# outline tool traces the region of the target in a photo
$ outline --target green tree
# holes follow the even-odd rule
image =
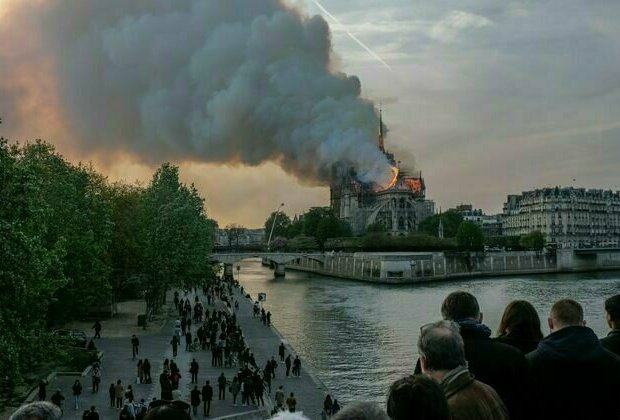
[[[288,241],[287,248],[294,251],[300,251],[315,250],[318,248],[318,244],[315,238],[309,236],[303,235],[299,235],[293,238]]]
[[[429,235],[438,236],[440,219],[443,225],[444,235],[445,238],[452,238],[456,236],[458,228],[463,220],[462,214],[454,210],[449,210],[444,213],[432,215],[421,222],[418,227],[418,231]]]
[[[274,237],[287,237],[291,226],[291,219],[284,212],[279,211],[275,212],[272,212],[270,216],[267,219],[264,224],[265,234],[265,242],[267,242],[271,233],[273,227],[272,241]]]
[[[460,249],[468,251],[478,251],[484,249],[484,236],[481,227],[474,222],[464,221],[459,225],[456,236],[457,245]]]
[[[370,224],[366,227],[365,232],[368,233],[385,233],[387,232],[387,228],[382,223],[378,222]]]
[[[545,238],[543,233],[539,231],[533,231],[529,233],[520,237],[519,244],[522,248],[527,249],[533,250],[540,251],[544,248],[545,242]]]

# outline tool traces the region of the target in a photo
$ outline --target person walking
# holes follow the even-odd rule
[[[123,407],[123,399],[125,391],[121,381],[120,378],[117,382],[116,386],[114,387],[116,403],[116,408],[120,408],[119,409]]]
[[[175,357],[177,356],[178,348],[180,341],[179,337],[177,335],[173,335],[170,344],[172,345],[173,353],[173,357]]]
[[[286,403],[290,412],[295,412],[297,402],[293,392],[291,392],[289,397],[287,398]]]
[[[92,329],[94,329],[95,333],[94,338],[101,338],[101,332],[102,326],[99,320],[97,320],[91,328]]]
[[[202,389],[203,411],[204,416],[209,416],[210,414],[210,409],[211,403],[213,396],[213,389],[211,386],[209,381],[207,380],[205,384]]]
[[[331,397],[328,393],[324,401],[324,410],[327,415],[331,415],[332,413],[332,408],[333,402]]]
[[[139,353],[139,340],[138,338],[134,333],[131,338],[132,352],[132,360],[135,360],[136,355],[140,354]]]
[[[219,392],[218,397],[219,400],[225,400],[225,389],[227,380],[224,374],[224,372],[222,372],[220,376],[218,378],[218,388]]]
[[[186,333],[185,337],[186,343],[186,351],[190,351],[190,347],[192,343],[192,335],[190,331],[188,330]]]
[[[191,379],[191,383],[198,383],[197,376],[198,378],[199,365],[195,358],[191,361],[190,367]]]
[[[74,398],[74,405],[76,410],[80,409],[79,408],[80,396],[82,392],[82,386],[79,380],[76,379],[72,387],[72,390]]]
[[[62,410],[62,405],[65,398],[62,394],[60,389],[57,389],[55,393],[51,396],[50,401],[55,405]]]
[[[285,357],[285,346],[283,342],[279,345],[278,352],[281,361],[284,361]]]
[[[151,365],[148,359],[145,358],[143,363],[144,383],[148,384],[152,383],[151,372]]]
[[[286,357],[285,361],[286,371],[286,377],[290,377],[289,376],[291,365],[291,356],[290,354]]]
[[[298,355],[296,355],[295,359],[293,362],[293,374],[297,377],[299,378],[300,376],[301,364],[301,360],[300,360]]]
[[[98,362],[97,362],[93,365],[91,373],[92,381],[92,392],[94,393],[98,392],[99,388],[99,385],[101,381],[101,371]]]
[[[46,397],[46,388],[48,384],[47,380],[43,379],[41,379],[38,384],[38,400],[41,401],[45,401]]]
[[[283,410],[284,403],[285,399],[285,395],[282,384],[281,384],[275,394],[274,398],[276,403],[276,407],[277,407],[279,411]]]
[[[110,407],[113,408],[115,407],[115,394],[116,396],[115,390],[115,386],[112,382],[109,388]]]
[[[270,326],[271,322],[271,313],[269,310],[266,315],[266,322],[267,326]]]
[[[237,376],[235,376],[231,385],[231,391],[233,398],[233,406],[237,406],[236,401],[236,399],[240,391],[240,383]]]
[[[201,393],[198,389],[197,385],[195,385],[190,394],[190,401],[192,408],[193,415],[196,416],[197,414],[198,406],[200,405],[201,401]]]

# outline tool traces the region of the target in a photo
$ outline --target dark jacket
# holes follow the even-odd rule
[[[464,340],[466,361],[468,361],[468,369],[474,375],[476,379],[490,386],[497,392],[507,408],[511,419],[516,420],[529,418],[529,411],[527,403],[529,401],[528,382],[527,376],[528,372],[527,362],[523,354],[517,348],[496,341],[490,338],[491,332],[488,328],[481,324],[475,325],[468,323],[460,323],[460,331]],[[422,373],[418,362],[415,373]]]
[[[499,396],[490,386],[474,379],[473,375],[469,372],[467,368],[461,367],[448,373],[441,384],[448,403],[452,420],[508,420],[509,417],[507,409]]]
[[[202,395],[203,401],[211,401],[213,396],[213,388],[209,385],[204,385],[202,389]]]
[[[620,405],[617,401],[617,394],[620,387],[620,358],[603,348],[599,340],[591,329],[583,326],[571,326],[552,333],[541,341],[537,349],[527,355],[531,374],[534,399],[538,404],[535,411],[540,419],[620,419]]]
[[[537,340],[522,336],[517,333],[511,333],[495,338],[494,340],[501,343],[510,345],[520,350],[524,355],[532,351],[536,350],[540,340]]]
[[[620,356],[620,329],[615,329],[609,332],[608,336],[600,340],[604,348],[613,353]]]
[[[197,389],[193,389],[190,394],[191,404],[193,406],[197,406],[200,404],[201,400],[201,392]]]

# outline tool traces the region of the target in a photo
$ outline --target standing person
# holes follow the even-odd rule
[[[295,397],[293,392],[291,392],[289,397],[287,398],[286,403],[290,412],[295,412],[297,401]]]
[[[50,401],[55,405],[62,410],[62,405],[65,398],[62,394],[60,389],[57,389],[55,393],[51,396]]]
[[[141,359],[140,358],[137,364],[136,377],[136,383],[143,383],[144,372],[143,367],[143,360]]]
[[[289,376],[291,365],[291,356],[290,354],[286,357],[285,361],[286,371],[286,377],[290,377]]]
[[[191,383],[196,383],[197,385],[198,381],[197,378],[199,369],[199,365],[195,358],[191,361],[190,367],[191,379]]]
[[[209,416],[210,414],[210,409],[211,403],[213,396],[213,389],[211,386],[209,381],[207,380],[205,384],[202,389],[203,411],[204,416]]]
[[[270,370],[272,375],[272,379],[275,379],[276,377],[275,372],[278,366],[278,364],[273,355],[270,362]]]
[[[271,322],[271,313],[269,310],[266,315],[267,326],[270,326]]]
[[[284,403],[285,399],[285,395],[282,384],[281,384],[275,394],[275,397],[274,397],[278,410],[283,410]]]
[[[334,399],[331,410],[332,414],[333,415],[334,415],[340,411],[340,406],[337,400],[338,399]]]
[[[497,341],[490,338],[491,332],[490,328],[483,324],[483,315],[477,300],[472,294],[464,291],[457,291],[449,294],[444,300],[441,306],[441,313],[444,319],[456,322],[459,326],[460,334],[464,341],[465,351],[465,358],[468,363],[468,369],[477,380],[490,386],[497,392],[507,408],[512,419],[527,419],[531,418],[528,407],[529,394],[527,362],[524,355],[517,348]],[[419,359],[414,373],[421,373]]]
[[[82,392],[82,386],[79,380],[76,379],[72,387],[72,393],[73,391],[75,409],[78,410],[79,408],[80,396]]]
[[[240,383],[237,376],[235,376],[231,385],[231,390],[230,388],[233,398],[233,406],[237,406],[236,399],[240,391]]]
[[[177,355],[178,350],[178,346],[180,343],[179,337],[177,335],[173,335],[170,344],[172,345],[173,353],[173,357],[176,357]]]
[[[145,358],[143,364],[144,379],[145,383],[149,384],[152,383],[151,372],[151,365],[148,359]]]
[[[278,349],[278,353],[281,361],[284,361],[285,357],[285,346],[283,342],[282,341]]]
[[[197,385],[195,385],[190,394],[190,401],[192,408],[193,415],[196,416],[197,414],[198,406],[200,405],[201,401],[201,396],[200,389],[199,391]]]
[[[123,399],[125,391],[121,381],[119,378],[115,387],[116,408],[120,408],[119,409],[123,407]]]
[[[46,398],[46,388],[48,384],[47,380],[45,379],[41,379],[38,384],[38,400],[43,402]]]
[[[412,413],[416,413],[416,418],[422,420],[450,420],[451,418],[447,402],[442,387],[434,380],[424,375],[416,375],[414,376],[407,376],[397,380],[390,387],[387,400],[387,413],[391,420],[408,420],[412,417]]]
[[[178,312],[179,302],[179,295],[178,291],[175,291],[174,294],[174,300],[175,310],[177,310]]]
[[[115,386],[112,382],[109,388],[110,407],[113,408],[115,407],[115,403],[116,395]]]
[[[90,411],[88,414],[88,420],[100,420],[100,417],[96,410],[95,406],[91,406]]]
[[[620,387],[620,358],[605,349],[593,331],[586,326],[581,305],[572,299],[561,299],[553,305],[549,313],[548,323],[551,333],[541,341],[537,349],[527,355],[532,379],[533,400],[538,403],[535,412],[541,418],[574,419],[620,419],[620,406],[617,400],[618,391]]]
[[[498,330],[498,336],[495,340],[502,343],[518,348],[524,355],[536,349],[543,336],[540,325],[540,320],[536,311],[532,305],[528,302],[523,300],[516,300],[509,303],[502,316]]]
[[[95,333],[94,338],[101,338],[101,332],[102,326],[99,320],[97,320],[91,328],[92,329],[94,329]]]
[[[333,402],[331,397],[328,393],[324,401],[324,410],[327,415],[331,415],[332,413],[332,408]]]
[[[135,360],[135,356],[139,353],[139,340],[138,338],[134,333],[131,338],[132,352],[132,360]]]
[[[293,362],[293,371],[295,376],[300,377],[301,363],[301,362],[298,355],[296,355],[295,359]]]
[[[190,351],[190,347],[192,343],[192,335],[190,331],[188,330],[186,333],[185,337],[186,343],[186,351]]]
[[[604,348],[620,357],[620,293],[607,299],[605,303],[606,320],[611,330],[608,335],[608,336],[600,340]]]
[[[101,381],[101,372],[98,362],[93,365],[91,376],[92,376],[92,392],[94,393],[98,392],[99,388],[99,385]]]
[[[219,392],[218,397],[219,400],[225,400],[225,389],[227,380],[224,374],[224,372],[222,372],[220,376],[218,378],[218,388]]]

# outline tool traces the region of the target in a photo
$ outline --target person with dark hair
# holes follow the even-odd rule
[[[96,412],[96,410],[95,406],[91,406],[90,410],[88,414],[88,420],[99,420],[100,418],[99,413]]]
[[[512,419],[529,418],[527,402],[528,385],[528,368],[524,355],[515,347],[491,339],[491,329],[482,323],[483,316],[476,298],[472,294],[462,291],[456,291],[448,295],[442,303],[441,312],[444,319],[452,321],[458,324],[465,348],[465,357],[468,363],[468,370],[474,375],[476,379],[492,387],[499,395],[506,406]],[[419,360],[414,373],[422,373]]]
[[[465,354],[464,342],[459,331],[459,325],[454,322],[445,320],[423,326],[418,342],[418,349],[422,371],[425,375],[438,382],[442,388],[448,404],[452,419],[507,420],[509,416],[505,405],[499,396],[492,387],[475,379],[468,369]]]
[[[48,384],[47,380],[45,379],[41,379],[38,384],[38,393],[37,393],[39,402],[40,401],[44,401],[46,398],[46,388]]]
[[[72,387],[72,391],[74,399],[74,405],[76,410],[80,409],[79,408],[80,398],[82,391],[83,387],[78,379],[76,379]]]
[[[191,383],[198,383],[198,377],[199,365],[195,358],[193,358],[191,363],[190,366],[191,379]]]
[[[423,375],[415,375],[402,378],[394,382],[390,387],[387,400],[387,413],[390,418],[394,420],[450,420],[450,414],[447,401],[441,386],[433,380]]]
[[[115,407],[115,403],[116,399],[115,394],[116,396],[115,386],[112,382],[109,388],[109,391],[110,407],[113,408]]]
[[[90,328],[95,330],[95,334],[93,338],[101,338],[101,334],[102,326],[99,320],[96,320],[94,324],[94,325]]]
[[[543,336],[540,325],[540,319],[537,312],[529,302],[522,300],[516,300],[509,303],[502,316],[498,330],[498,336],[495,340],[502,343],[518,348],[524,355],[536,349]]]
[[[135,360],[135,356],[139,354],[139,340],[138,338],[134,333],[131,338],[132,352],[132,360]]]
[[[605,349],[593,331],[585,325],[582,306],[572,299],[564,299],[557,302],[552,306],[548,320],[551,333],[541,341],[537,349],[527,355],[532,377],[532,387],[537,404],[536,412],[540,418],[585,419],[603,419],[620,418],[620,406],[617,402],[617,393],[620,388],[620,358]]]
[[[164,404],[155,406],[147,411],[144,420],[191,420],[191,416],[189,413],[189,406],[181,401],[172,401],[170,402],[164,402]],[[181,404],[184,404],[188,407],[181,406]]]
[[[62,394],[60,389],[57,389],[55,393],[51,396],[50,401],[59,408],[62,409],[62,405],[65,398]]]
[[[211,386],[209,381],[207,380],[204,386],[203,386],[201,394],[202,394],[203,406],[203,412],[204,416],[209,416],[210,414],[210,409],[211,403],[213,396],[213,389]]]
[[[605,303],[606,318],[608,325],[611,329],[607,337],[600,340],[603,347],[617,355],[620,356],[620,294],[611,297],[606,300]]]
[[[293,392],[291,392],[289,397],[287,398],[286,403],[287,406],[290,412],[295,412],[297,403],[297,401],[295,397]]]
[[[225,400],[225,397],[226,393],[225,389],[227,382],[227,380],[224,374],[224,372],[221,372],[221,374],[218,378],[218,391],[219,391],[218,395],[218,399],[221,400]]]
[[[193,415],[196,416],[197,414],[199,404],[200,406],[201,398],[201,393],[197,386],[195,385],[190,394],[190,398],[192,409]]]
[[[331,411],[333,402],[331,397],[328,393],[324,401],[324,410],[326,415],[331,415]]]

